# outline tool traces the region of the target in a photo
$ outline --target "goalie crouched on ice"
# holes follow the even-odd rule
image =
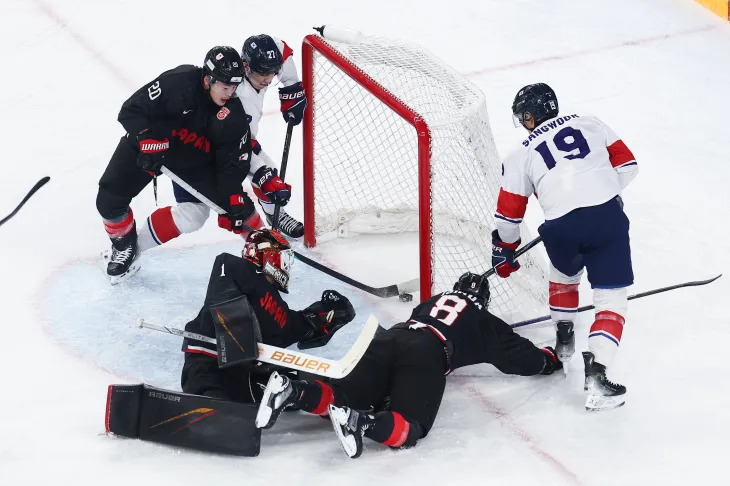
[[[213,266],[204,304],[197,316],[185,326],[184,330],[212,337],[225,333],[233,342],[242,341],[256,334],[260,342],[284,348],[296,343],[301,350],[325,345],[335,332],[355,317],[355,312],[349,300],[334,290],[325,290],[320,300],[301,311],[291,311],[279,292],[288,293],[289,274],[293,260],[293,253],[286,239],[276,231],[265,229],[251,233],[247,239],[241,258],[227,253],[218,255]],[[262,390],[254,382],[266,381],[268,374],[257,371],[256,361],[220,367],[219,350],[214,344],[184,339],[182,350],[186,353],[181,382],[183,392],[248,403],[257,402]],[[242,298],[247,299],[253,311],[254,316],[238,314],[244,306],[235,304]],[[256,346],[243,346],[254,351]]]

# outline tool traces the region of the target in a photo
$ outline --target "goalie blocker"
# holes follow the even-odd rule
[[[242,456],[257,456],[260,451],[260,430],[255,427],[256,406],[252,404],[237,403],[203,396],[187,394],[156,388],[142,384],[132,385],[109,385],[108,390],[105,423],[107,433],[117,436],[132,438],[179,447],[184,447],[209,452]]]

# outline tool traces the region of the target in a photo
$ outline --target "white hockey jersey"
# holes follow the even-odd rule
[[[247,78],[246,77],[237,89],[236,93],[241,100],[245,111],[249,118],[249,123],[253,140],[252,145],[253,149],[250,172],[252,174],[262,166],[277,167],[262,149],[257,137],[258,125],[263,113],[264,98],[268,88],[258,91],[252,87]],[[279,49],[282,55],[283,64],[277,76],[281,84],[285,87],[295,84],[300,81],[294,60],[293,51],[286,43],[275,37],[271,36]]]
[[[495,215],[498,232],[503,241],[514,242],[520,237],[519,226],[524,216],[529,196],[535,194],[544,212],[546,220],[556,219],[578,208],[599,205],[617,196],[638,173],[638,166],[632,153],[611,129],[596,117],[573,114],[547,120],[533,130],[521,146],[503,161],[503,177]]]

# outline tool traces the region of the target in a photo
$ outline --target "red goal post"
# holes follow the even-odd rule
[[[361,36],[356,43],[340,42],[317,35],[307,35],[302,43],[302,80],[311,103],[303,121],[305,245],[312,248],[322,235],[331,233],[340,236],[362,233],[380,233],[410,231],[418,232],[419,270],[421,300],[451,287],[460,274],[466,271],[485,272],[490,266],[491,240],[501,164],[491,133],[483,92],[456,71],[419,46],[398,40]],[[514,314],[529,304],[530,311],[546,304],[547,283],[543,267],[529,254],[522,261],[524,269],[509,280],[492,280],[493,307],[498,307],[502,316]],[[531,238],[526,229],[522,239]]]

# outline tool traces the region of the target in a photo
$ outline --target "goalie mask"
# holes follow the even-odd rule
[[[288,293],[288,287],[289,275],[293,260],[293,252],[287,240],[277,231],[267,229],[263,229],[251,233],[247,239],[242,252],[242,256],[257,265],[261,272],[272,278],[276,287],[284,293]]]

